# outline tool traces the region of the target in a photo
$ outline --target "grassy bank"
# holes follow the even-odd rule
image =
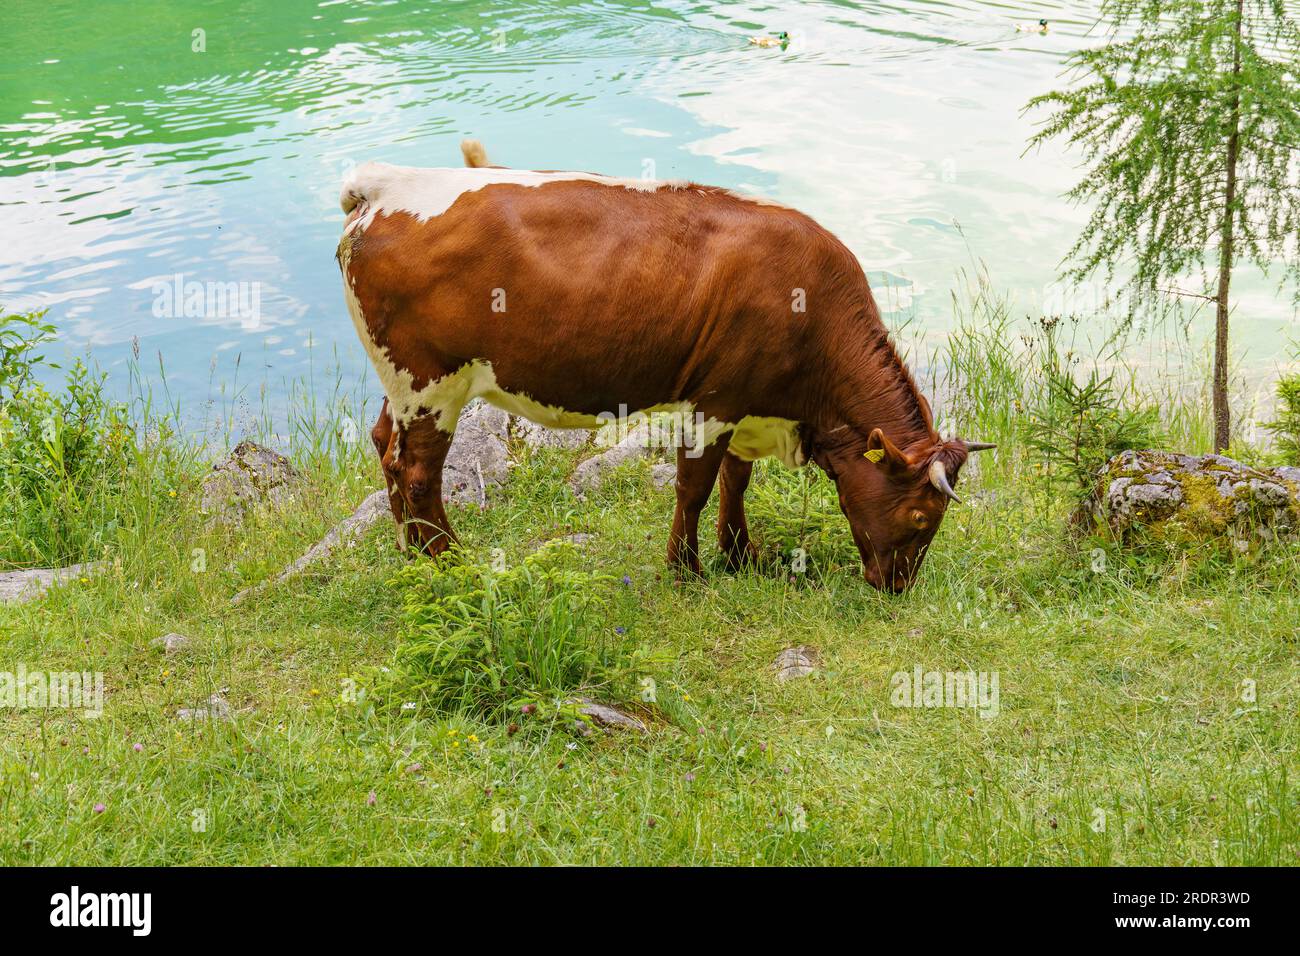
[[[556,575],[474,598],[493,618],[471,617],[469,631],[513,638],[496,615],[509,611],[575,637],[574,667],[528,664],[499,691],[459,692],[421,645],[442,638],[431,610],[453,581],[446,569],[401,558],[386,523],[353,548],[232,610],[230,595],[288,564],[381,483],[366,437],[299,456],[307,477],[291,502],[254,513],[242,527],[211,526],[197,514],[201,456],[175,452],[127,514],[95,551],[103,570],[22,606],[0,607],[4,668],[103,671],[106,709],[97,720],[53,708],[0,714],[0,863],[470,863],[1295,864],[1298,856],[1300,546],[1277,544],[1260,553],[1133,553],[1065,530],[1072,495],[1024,427],[1042,380],[1014,344],[1021,330],[980,315],[963,355],[949,354],[949,426],[1004,444],[967,475],[915,589],[894,598],[869,589],[826,477],[762,463],[749,496],[750,524],[764,551],[758,569],[725,574],[710,542],[706,580],[677,586],[661,566],[673,492],[654,488],[646,462],[625,468],[583,502],[567,488],[576,453],[514,447],[516,465],[485,511],[458,508],[451,517],[466,546],[459,564],[478,582],[518,569],[542,541],[585,532],[581,546],[547,545],[533,561]],[[921,670],[997,672],[998,712],[894,706],[892,675]],[[556,701],[581,688],[645,718],[649,733],[579,733]],[[1208,437],[1201,405],[1164,403],[1159,420],[1166,440],[1189,452]],[[818,674],[781,685],[769,668],[780,649],[803,643],[820,651]],[[235,712],[232,721],[179,721],[175,713],[221,691]],[[195,638],[191,651],[168,657],[152,642],[172,630]],[[1134,409],[1152,396],[1117,386],[1121,406]],[[792,569],[791,548],[807,549],[807,569]],[[501,652],[462,651],[502,668]]]

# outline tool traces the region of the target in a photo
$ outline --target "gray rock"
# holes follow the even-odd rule
[[[233,720],[233,712],[229,704],[218,694],[214,694],[203,704],[194,708],[180,708],[177,713],[178,718],[182,720],[205,720],[226,721]]]
[[[175,655],[191,649],[196,643],[192,637],[173,632],[160,637],[153,642],[153,646],[162,648],[167,656]]]
[[[623,439],[608,449],[579,463],[570,481],[571,487],[580,496],[599,487],[613,470],[629,462],[651,457],[655,450],[652,446],[652,433],[648,426],[643,423],[631,429]]]
[[[815,672],[819,662],[819,654],[815,648],[808,646],[798,646],[785,649],[778,654],[770,668],[775,672],[777,681],[782,682],[811,675]]]
[[[651,471],[652,482],[656,488],[663,488],[671,485],[675,482],[677,471],[676,464],[664,462],[653,465]]]
[[[1164,541],[1191,543],[1220,539],[1241,550],[1249,550],[1250,542],[1295,535],[1300,528],[1300,468],[1256,469],[1221,455],[1192,456],[1148,450],[1128,450],[1112,458],[1098,473],[1094,486],[1075,514],[1076,522],[1101,528],[1124,540],[1140,529]]]
[[[476,399],[466,406],[459,417],[454,437],[444,465],[442,481],[442,493],[445,501],[486,506],[488,488],[501,484],[505,480],[508,470],[507,442],[509,435],[510,416],[504,411]]]
[[[56,584],[92,574],[100,568],[100,561],[59,568],[28,569],[0,573],[0,604],[19,604],[34,600],[44,594],[48,589]]]
[[[317,543],[273,578],[238,592],[231,599],[232,604],[239,604],[250,596],[299,574],[311,565],[323,560],[341,547],[351,547],[367,530],[386,518],[391,519],[392,513],[388,504],[388,494],[386,490],[378,490],[364,499],[354,512],[333,528]]]
[[[647,728],[644,722],[615,708],[583,698],[579,702],[581,706],[578,711],[585,716],[591,718],[592,722],[600,726],[613,729],[625,729],[646,732]]]
[[[568,450],[576,450],[590,445],[595,434],[593,430],[583,429],[554,429],[543,426],[521,417],[514,417],[511,422],[511,432],[531,448],[537,449],[548,448],[556,448]]]
[[[276,505],[288,498],[300,477],[286,456],[251,441],[244,441],[239,443],[225,460],[214,466],[214,470],[203,480],[200,511],[220,523],[236,524],[242,521],[250,508],[265,501]]]

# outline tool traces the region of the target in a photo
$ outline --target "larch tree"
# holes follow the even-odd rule
[[[1232,436],[1228,396],[1229,334],[1234,266],[1249,261],[1284,284],[1300,278],[1300,35],[1295,3],[1283,0],[1103,0],[1102,13],[1111,23],[1103,43],[1070,56],[1070,87],[1033,98],[1027,108],[1051,111],[1030,141],[1031,147],[1060,136],[1082,152],[1087,173],[1067,196],[1092,207],[1092,215],[1069,254],[1067,277],[1079,283],[1103,270],[1109,281],[1120,275],[1130,283],[1135,310],[1153,307],[1172,293],[1196,295],[1215,304],[1216,326],[1212,389],[1215,451],[1226,449]],[[1200,293],[1168,287],[1189,280],[1204,283]]]

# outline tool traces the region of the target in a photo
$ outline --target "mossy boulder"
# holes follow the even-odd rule
[[[1245,551],[1261,541],[1300,535],[1300,467],[1257,469],[1221,455],[1192,456],[1149,450],[1128,450],[1112,458],[1099,471],[1092,490],[1080,506],[1075,518],[1127,541],[1139,536],[1170,543],[1193,544],[1217,542]]]
[[[264,502],[283,504],[301,480],[298,472],[284,455],[250,440],[239,443],[225,460],[215,466],[202,483],[201,512],[216,521],[228,524],[240,524],[251,507]]]

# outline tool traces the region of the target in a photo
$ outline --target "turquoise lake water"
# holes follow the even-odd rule
[[[352,165],[372,158],[413,165],[456,165],[462,136],[480,136],[495,162],[518,167],[583,169],[620,176],[686,178],[772,196],[812,214],[854,248],[892,319],[911,321],[908,335],[932,346],[951,325],[955,275],[978,259],[1024,313],[1052,306],[1057,265],[1087,215],[1061,198],[1078,176],[1072,158],[1055,149],[1023,153],[1034,122],[1020,112],[1029,97],[1061,83],[1062,58],[1093,38],[1095,3],[900,2],[338,2],[89,2],[8,0],[0,14],[7,50],[0,68],[0,306],[49,309],[67,351],[90,353],[121,390],[133,347],[148,367],[161,351],[171,392],[192,407],[235,378],[281,401],[290,382],[339,359],[346,379],[368,374],[343,303],[333,254],[341,226],[338,185]],[[1251,367],[1272,370],[1296,327],[1294,310],[1267,282],[1242,276],[1235,338]],[[178,275],[181,283],[235,284],[253,318],[237,296],[217,310],[161,306]],[[793,38],[786,50],[751,47],[746,38],[784,30]],[[1015,25],[1041,17],[1051,21],[1048,35],[1016,32]]]

